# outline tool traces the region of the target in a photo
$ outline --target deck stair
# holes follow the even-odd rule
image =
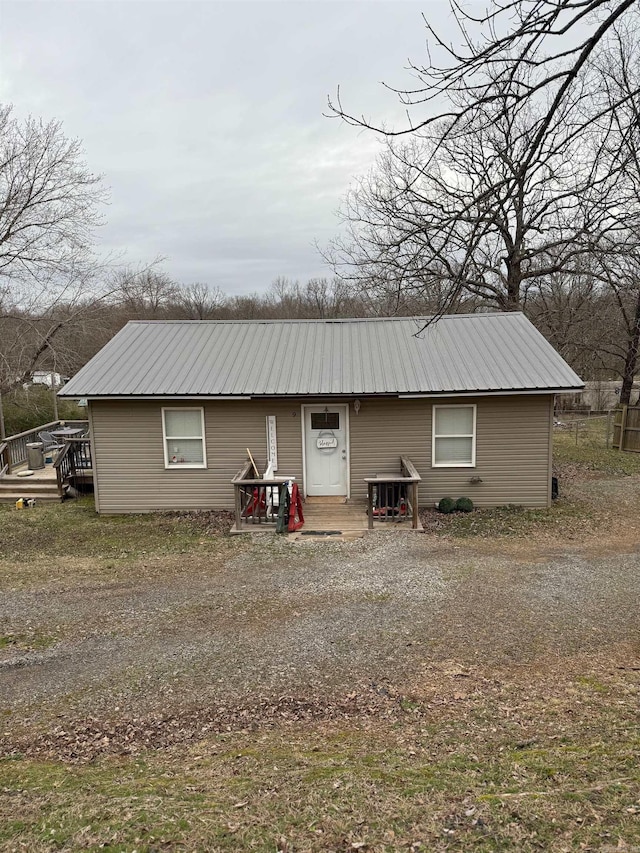
[[[0,503],[14,503],[20,498],[31,498],[37,501],[60,501],[55,475],[46,477],[45,476],[21,477],[11,474],[0,478]]]
[[[345,497],[318,497],[308,496],[304,504],[304,526],[297,536],[302,539],[312,539],[316,538],[325,540],[361,538],[367,531],[366,503],[362,502],[345,502]]]

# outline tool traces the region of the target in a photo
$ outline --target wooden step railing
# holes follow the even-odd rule
[[[238,472],[232,480],[234,488],[235,526],[237,531],[252,529],[262,524],[267,528],[275,528],[277,523],[280,501],[288,499],[288,493],[284,484],[288,483],[292,478],[288,477],[275,477],[271,476],[267,479],[255,477],[255,468],[249,459]]]
[[[54,461],[59,497],[63,498],[65,484],[74,480],[80,474],[92,469],[93,465],[92,460],[91,443],[89,438],[65,438],[65,445]]]
[[[368,528],[373,530],[374,520],[385,522],[391,521],[399,522],[411,519],[412,529],[417,529],[419,523],[418,504],[418,488],[421,477],[412,462],[406,457],[400,456],[400,475],[381,475],[365,478],[368,488],[367,512],[368,516]]]
[[[0,442],[0,479],[6,475],[10,470],[9,455],[8,443],[5,441]]]

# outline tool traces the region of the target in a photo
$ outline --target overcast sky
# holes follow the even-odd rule
[[[399,122],[403,113],[393,95],[379,83],[408,84],[407,59],[425,59],[422,11],[446,30],[451,25],[446,0],[384,2],[323,0],[290,2],[230,2],[177,0],[126,2],[0,0],[0,101],[13,103],[18,116],[32,115],[62,120],[66,134],[83,140],[90,169],[103,174],[112,196],[99,237],[102,249],[122,253],[132,265],[164,256],[163,268],[182,283],[202,281],[231,293],[263,291],[278,274],[306,282],[309,277],[329,274],[313,244],[325,244],[339,229],[336,211],[352,177],[372,164],[377,145],[373,138],[323,114],[327,98],[340,84],[345,106],[381,121]]]

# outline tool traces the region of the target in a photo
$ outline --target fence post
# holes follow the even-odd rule
[[[623,404],[622,409],[621,421],[620,426],[619,448],[620,452],[624,450],[625,436],[627,417],[627,412],[628,408],[627,404]]]

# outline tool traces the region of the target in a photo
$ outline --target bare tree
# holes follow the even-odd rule
[[[389,140],[376,168],[349,193],[343,211],[348,236],[334,242],[326,255],[339,273],[386,300],[394,293],[399,304],[408,295],[423,295],[435,315],[467,309],[470,297],[475,305],[517,311],[525,305],[527,296],[546,276],[575,268],[603,225],[603,206],[599,203],[607,183],[594,157],[586,158],[573,132],[576,107],[582,96],[558,109],[534,160],[529,159],[529,139],[538,121],[538,110],[526,101],[511,113],[505,110],[508,92],[467,116],[465,135],[449,135],[448,120],[433,126],[434,138],[417,131],[412,140]],[[457,100],[467,101],[474,96],[469,92]],[[502,86],[500,73],[495,86]]]
[[[97,264],[92,268],[78,270],[61,284],[57,276],[41,275],[37,286],[31,294],[23,293],[20,299],[13,299],[11,287],[5,294],[0,306],[0,393],[7,393],[28,380],[36,369],[41,369],[58,371],[65,360],[63,349],[64,331],[68,328],[70,332],[81,322],[88,322],[100,300],[100,296],[96,296],[102,285],[103,267]]]
[[[633,16],[637,0],[496,0],[478,17],[453,0],[450,5],[459,29],[459,47],[445,42],[425,17],[430,42],[427,64],[410,64],[415,83],[410,88],[392,89],[407,109],[407,124],[390,129],[344,108],[340,95],[329,103],[331,115],[383,135],[390,143],[380,176],[357,188],[347,204],[346,216],[352,228],[362,214],[355,241],[340,244],[332,256],[340,263],[357,261],[364,279],[369,265],[370,279],[388,291],[427,288],[433,293],[445,285],[444,311],[457,310],[457,302],[464,289],[501,308],[513,308],[528,285],[521,272],[533,278],[566,268],[572,253],[585,247],[581,235],[593,240],[595,205],[588,209],[594,183],[601,192],[603,176],[597,155],[591,162],[588,174],[567,176],[562,164],[580,165],[585,138],[600,121],[612,122],[614,110],[638,94],[638,86],[607,101],[593,97],[588,75],[616,27]],[[545,219],[536,236],[535,218],[519,223],[524,192],[530,202],[546,180],[550,207],[558,209],[558,196],[574,197],[564,208],[565,224],[544,207]],[[503,133],[503,156],[488,142],[498,126]],[[465,158],[475,171],[459,182]],[[410,137],[410,143],[393,144],[396,137]],[[542,262],[547,241],[550,249],[546,264]],[[501,257],[502,269],[498,271],[496,253]]]
[[[85,303],[86,295],[98,286],[100,269],[91,251],[94,230],[100,223],[99,206],[107,197],[99,177],[91,173],[84,162],[80,142],[65,137],[59,122],[45,123],[31,117],[22,123],[14,117],[9,106],[0,107],[0,393],[18,385],[41,365],[51,368],[55,359],[54,342],[65,324]],[[66,315],[62,316],[57,309],[66,305]]]
[[[271,284],[265,301],[268,314],[274,318],[290,319],[325,318],[359,316],[367,312],[362,301],[356,297],[345,281],[337,277],[331,278],[311,278],[304,285],[297,281],[293,281],[285,277],[278,277]]]
[[[619,376],[622,381],[620,399],[622,403],[629,403],[639,362],[640,326],[640,97],[637,92],[640,81],[640,48],[636,37],[640,22],[640,12],[636,10],[611,29],[589,69],[588,84],[601,118],[592,124],[590,138],[596,145],[597,160],[608,187],[601,200],[603,228],[592,242],[582,275],[550,277],[527,306],[528,314],[577,371],[590,378]]]
[[[485,11],[476,16],[457,0],[450,0],[450,8],[459,32],[459,47],[441,37],[427,16],[423,16],[429,39],[427,64],[409,63],[415,85],[405,89],[389,87],[407,108],[407,126],[391,130],[344,109],[339,89],[335,100],[329,99],[330,115],[339,117],[354,125],[392,136],[422,131],[429,135],[431,128],[446,118],[448,135],[467,135],[478,110],[498,105],[505,115],[512,114],[524,101],[542,104],[535,123],[528,132],[528,155],[522,163],[524,169],[536,157],[549,129],[557,120],[557,112],[575,98],[575,86],[580,90],[583,71],[614,27],[634,11],[638,0],[493,0]],[[594,104],[586,123],[601,115],[600,107]]]
[[[198,282],[179,289],[178,306],[188,319],[214,319],[218,317],[223,309],[227,298],[220,288],[216,287],[212,288],[204,283]]]
[[[595,258],[600,277],[612,295],[622,326],[621,333],[609,342],[608,350],[617,354],[622,364],[620,372],[622,377],[621,402],[629,404],[636,372],[640,363],[640,45],[638,38],[640,12],[637,8],[626,21],[618,23],[609,35],[607,47],[593,68],[601,101],[611,117],[606,123],[601,123],[601,132],[604,142],[600,148],[607,161],[608,170],[614,177],[615,203],[607,205],[608,227],[598,242]]]
[[[116,272],[113,282],[110,287],[110,300],[117,305],[126,319],[165,319],[180,301],[182,294],[179,285],[166,274],[158,270],[156,262],[148,267],[140,269],[124,269]]]
[[[80,141],[65,138],[60,122],[45,123],[31,117],[22,123],[13,117],[11,106],[0,107],[0,275],[3,289],[41,281],[42,273],[66,276],[76,271],[92,244],[94,228],[102,222],[98,212],[99,204],[106,200],[106,192],[99,177],[89,171],[84,162]]]

